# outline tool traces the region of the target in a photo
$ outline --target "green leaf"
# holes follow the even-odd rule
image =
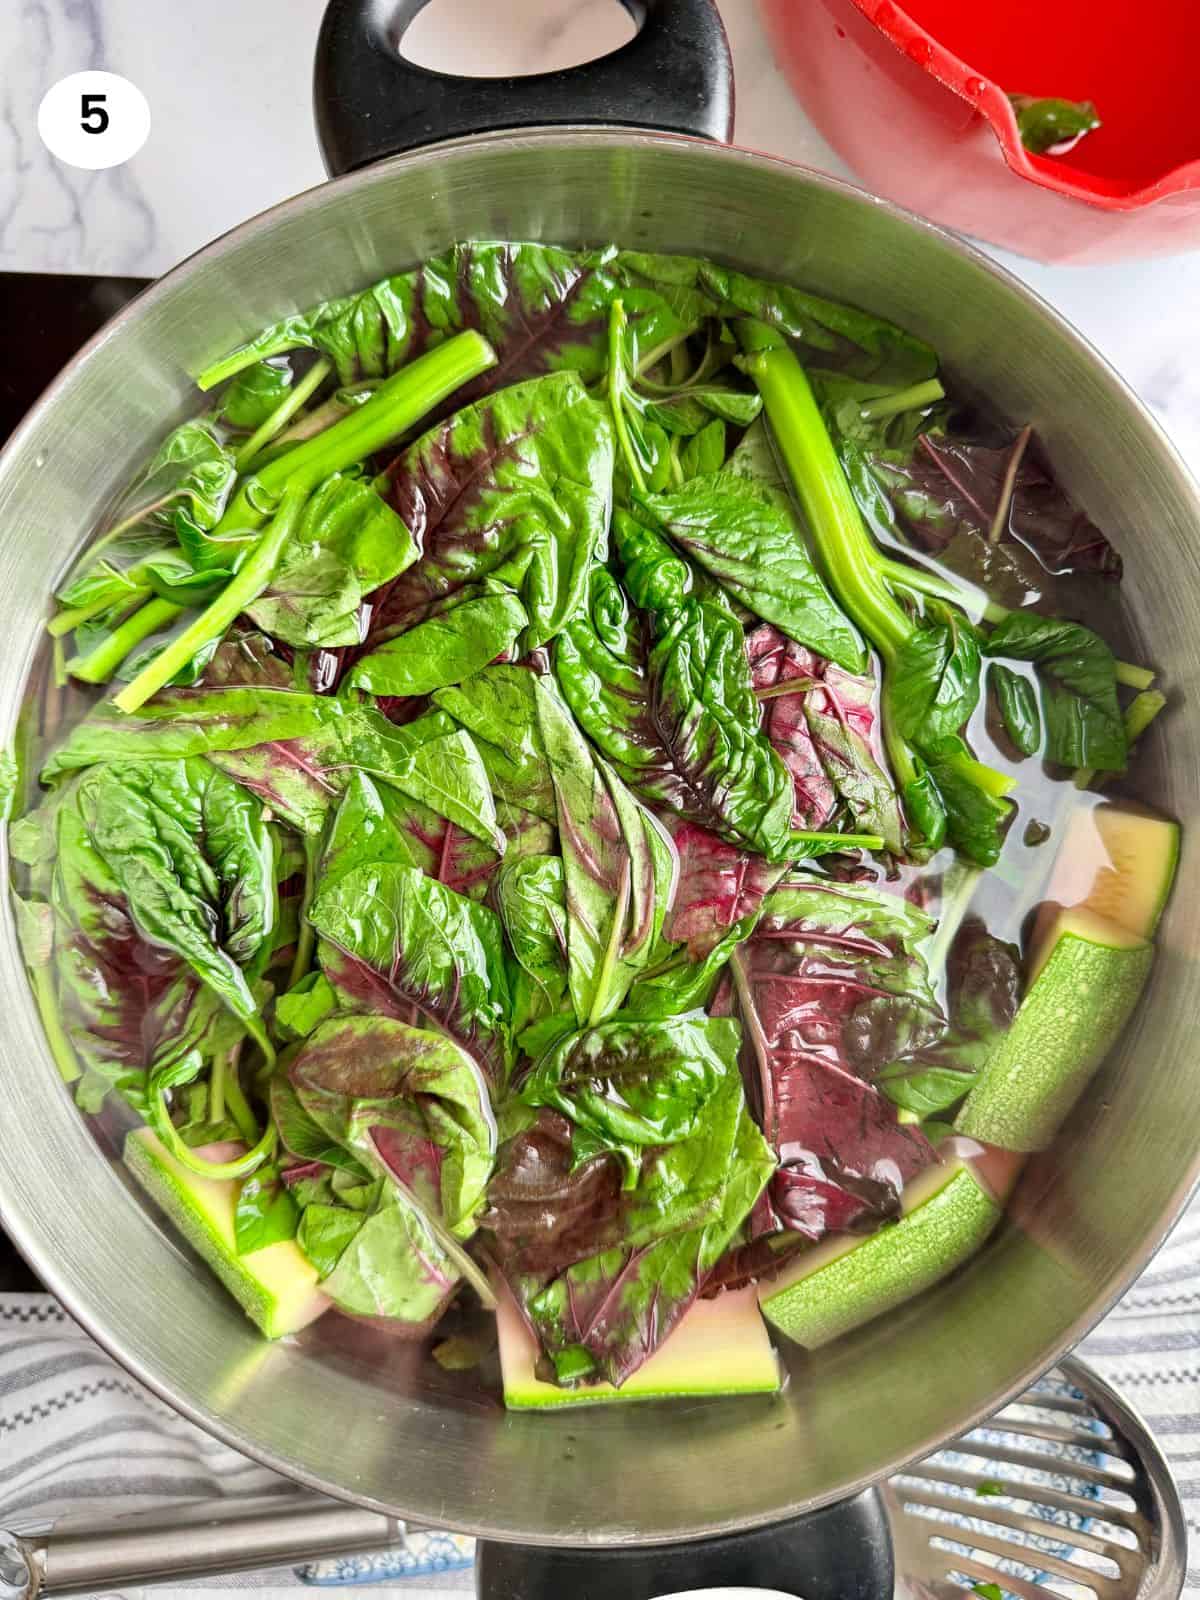
[[[931,348],[889,323],[792,288],[746,277],[697,258],[617,250],[612,244],[584,252],[529,242],[471,241],[359,292],[290,315],[199,375],[205,389],[259,360],[301,347],[319,350],[335,362],[341,384],[392,372],[423,350],[466,327],[480,329],[500,354],[493,382],[506,385],[534,373],[572,368],[590,382],[605,371],[607,309],[619,294],[629,319],[628,348],[635,368],[651,353],[712,318],[743,314],[760,316],[815,350],[838,353],[862,376],[877,374],[893,382],[915,382],[937,369]]]
[[[305,1037],[322,1021],[336,1009],[337,997],[322,972],[310,972],[296,985],[278,998],[275,1005],[274,1020],[277,1027],[285,1036],[293,1039]]]
[[[154,577],[158,557],[164,557],[176,580],[194,573],[190,559],[181,558],[170,535],[176,526],[176,513],[182,513],[184,527],[195,530],[199,539],[220,520],[238,475],[232,452],[224,446],[208,420],[195,418],[180,425],[166,438],[139,479],[130,488],[120,505],[114,530],[84,553],[66,581],[55,591],[61,604],[68,608],[110,605],[129,600],[134,591]],[[227,568],[231,552],[227,547],[210,565]]]
[[[889,693],[892,718],[902,737],[922,748],[928,742],[957,735],[969,719],[979,700],[981,664],[979,635],[969,622],[950,608],[933,603],[929,611],[940,620],[926,620],[914,628],[899,649],[889,681]]]
[[[389,277],[354,295],[328,301],[278,322],[199,376],[205,389],[257,360],[301,347],[317,349],[334,360],[342,384],[393,372],[419,352],[466,327],[480,329],[500,353],[495,383],[508,384],[535,373],[572,368],[591,381],[604,373],[607,307],[622,279],[618,253],[612,245],[581,253],[536,243],[471,241],[404,273]],[[627,294],[631,321],[631,342],[648,352],[702,320],[698,297],[641,283]]]
[[[71,733],[42,769],[43,780],[108,759],[208,755],[215,766],[267,802],[278,816],[302,833],[317,834],[356,769],[367,772],[451,821],[501,854],[505,846],[486,773],[474,742],[444,713],[432,713],[400,728],[372,708],[319,696],[270,689],[232,688],[207,691],[176,690],[156,698],[138,716],[124,716],[105,703]]]
[[[351,868],[321,890],[309,914],[320,936],[320,961],[344,1008],[408,1022],[415,1015],[436,1023],[473,1054],[496,1084],[507,1077],[509,995],[503,955],[503,932],[494,912],[424,876],[420,871],[385,862]]]
[[[684,479],[688,480],[717,473],[724,467],[726,452],[726,428],[723,421],[718,418],[711,421],[686,442],[679,455],[679,467]]]
[[[390,467],[388,497],[422,554],[376,598],[367,641],[373,650],[411,629],[431,628],[430,616],[479,596],[485,581],[492,596],[507,591],[519,598],[528,619],[519,643],[520,655],[551,640],[581,603],[592,563],[605,555],[613,466],[612,430],[606,413],[572,373],[561,373],[505,388],[460,411],[413,443]],[[361,658],[348,681],[363,688],[375,683],[372,654]]]
[[[648,799],[715,832],[732,843],[778,860],[804,853],[793,845],[790,832],[794,790],[791,775],[761,730],[741,626],[723,606],[679,592],[690,577],[685,563],[670,554],[661,538],[618,513],[617,535],[634,599],[660,602],[651,619],[632,613],[623,589],[607,571],[598,568],[593,577],[588,610],[568,625],[555,650],[557,683],[582,730],[614,765],[618,775]]]
[[[119,763],[94,768],[50,802],[47,834],[53,843],[51,898],[54,915],[57,999],[64,1026],[91,1079],[116,1086],[137,1109],[146,1110],[149,1083],[191,1082],[217,1053],[230,1050],[247,1030],[271,1053],[260,1019],[262,992],[255,980],[273,949],[278,913],[273,837],[257,802],[199,759],[173,762]]]
[[[458,1237],[470,1237],[491,1171],[496,1148],[496,1128],[485,1082],[470,1054],[444,1035],[383,1017],[342,1015],[326,1019],[302,1045],[288,1072],[301,1109],[330,1139],[403,1188],[422,1208],[435,1212]]]
[[[676,544],[721,583],[739,602],[798,641],[852,672],[862,672],[867,664],[862,642],[833,599],[813,564],[787,499],[756,488],[738,474],[721,474],[695,479],[669,494],[648,496],[643,503]]]
[[[653,398],[641,400],[643,413],[670,434],[685,437],[695,437],[716,419],[746,429],[761,411],[761,397],[751,390],[739,390],[717,384],[687,384],[659,397],[662,391],[653,388]]]
[[[570,1145],[542,1119],[516,1136],[501,1150],[489,1194],[488,1225],[494,1252],[549,1360],[554,1381],[580,1381],[592,1373],[618,1385],[647,1359],[673,1329],[748,1216],[774,1167],[774,1159],[745,1107],[737,1054],[737,1028],[724,1018],[672,1024],[638,1024],[620,1016],[599,1031],[602,1038],[664,1042],[664,1030],[686,1030],[689,1048],[704,1052],[677,1095],[673,1049],[650,1047],[637,1062],[636,1052],[619,1051],[606,1058],[618,1075],[562,1085],[554,1093],[594,1126],[570,1123]],[[626,1088],[646,1122],[696,1130],[662,1147],[626,1144],[619,1158],[605,1129],[610,1114],[620,1119]],[[578,1049],[603,1071],[603,1046],[593,1055],[586,1034],[577,1037]]]
[[[239,1256],[246,1256],[280,1241],[294,1238],[299,1220],[299,1210],[274,1163],[259,1168],[241,1183],[236,1201],[234,1221],[236,1249]]]
[[[246,614],[269,635],[299,649],[335,648],[360,644],[365,630],[359,613],[365,596],[396,577],[416,558],[417,550],[401,520],[365,480],[335,474],[318,487],[305,504],[293,537],[286,544],[265,591],[247,607]]]
[[[757,908],[738,919],[699,961],[689,960],[683,951],[661,970],[651,972],[634,983],[625,1002],[625,1009],[633,1017],[662,1019],[672,1018],[708,1006],[721,975],[738,945],[752,934],[760,913]]]
[[[556,817],[554,793],[536,712],[535,674],[528,666],[500,665],[485,668],[457,685],[436,691],[433,701],[471,732],[496,796],[551,823]]]
[[[958,737],[948,737],[923,745],[921,752],[945,813],[945,836],[952,845],[971,860],[984,867],[993,866],[998,859],[1003,845],[1004,828],[1012,812],[1012,803],[990,794],[976,782],[976,765],[967,746]]]
[[[355,665],[346,681],[349,686],[378,694],[403,697],[425,695],[467,678],[512,649],[530,619],[517,595],[504,589],[465,600],[377,647]]]
[[[1041,719],[1033,686],[1028,679],[997,662],[992,662],[988,672],[988,682],[994,696],[1007,733],[1013,744],[1022,755],[1029,757],[1037,754],[1041,747],[1042,731]]]
[[[536,687],[539,724],[555,789],[566,891],[569,992],[579,1022],[595,1023],[618,1008],[637,974],[645,967],[659,940],[673,880],[673,854],[655,819],[638,803],[612,771],[596,759],[550,680],[538,679]]]
[[[1024,147],[1032,153],[1059,155],[1067,153],[1087,134],[1101,126],[1101,121],[1092,101],[1076,101],[1055,97],[1038,97],[1010,93],[1008,97],[1015,113],[1019,136]]]
[[[345,1173],[353,1180],[369,1181],[370,1175],[356,1155],[347,1150],[310,1116],[301,1103],[287,1075],[277,1071],[271,1079],[269,1095],[272,1120],[277,1129],[283,1148],[304,1164],[317,1163]]]
[[[567,989],[567,957],[569,929],[563,861],[558,855],[530,853],[505,864],[496,878],[495,898],[510,946],[520,970],[513,984],[514,1002],[513,1033],[519,1033],[530,1023],[559,1010]]]
[[[622,251],[618,258],[622,275],[628,283],[647,282],[664,294],[675,293],[681,305],[697,305],[704,316],[753,317],[812,350],[836,352],[855,376],[891,383],[913,383],[935,374],[938,360],[931,347],[904,330],[870,314],[799,290],[792,286],[755,278],[700,258]]]
[[[1111,650],[1099,636],[1076,622],[1037,616],[1029,612],[1013,612],[990,634],[985,645],[986,655],[1033,662],[1041,690],[1042,714],[1046,731],[1045,758],[1063,766],[1117,772],[1124,770],[1127,758],[1127,738],[1116,691],[1116,664]]]
[[[263,361],[243,370],[222,394],[220,406],[222,416],[235,428],[252,433],[273,413],[286,396],[292,384],[293,374],[289,365],[283,362]]]
[[[341,1310],[356,1316],[386,1319],[422,1328],[438,1316],[458,1282],[458,1275],[422,1212],[386,1183],[380,1188],[374,1208],[365,1215],[354,1210],[316,1205],[305,1208],[297,1241],[322,1274],[321,1289]]]
[[[623,1015],[564,1040],[542,1058],[523,1082],[519,1093],[525,1105],[555,1108],[595,1139],[596,1147],[622,1152],[629,1147],[666,1146],[694,1136],[701,1128],[703,1112],[722,1078],[729,1059],[736,1059],[739,1031],[732,1019],[629,1019]]]
[[[256,1037],[261,1036],[257,1002],[241,969],[254,961],[271,934],[277,903],[272,841],[259,804],[205,762],[185,760],[175,762],[111,763],[86,775],[76,793],[76,805],[87,838],[123,892],[133,921],[143,938],[180,956],[206,985],[218,994]]]
[[[331,1275],[348,1246],[363,1226],[365,1218],[361,1212],[335,1205],[316,1202],[305,1206],[298,1226],[297,1244],[323,1280]],[[376,1303],[365,1297],[367,1305]]]
[[[398,764],[390,773],[385,767],[378,775],[387,782],[489,846],[500,856],[505,852],[505,837],[498,825],[490,784],[476,745],[468,733],[458,730],[420,744],[403,765]]]
[[[46,783],[66,772],[107,761],[124,759],[145,760],[196,756],[307,737],[340,723],[348,714],[347,706],[328,698],[284,690],[239,687],[208,690],[182,689],[162,693],[133,716],[118,713],[109,701],[103,701],[56,747],[42,769],[41,778]]]
[[[407,867],[419,866],[404,836],[399,818],[403,803],[395,793],[358,770],[350,776],[343,795],[331,819],[321,858],[318,875],[322,893],[326,892],[347,872],[364,865],[387,862]]]

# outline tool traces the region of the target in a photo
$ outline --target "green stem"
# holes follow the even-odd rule
[[[926,953],[927,966],[930,978],[936,983],[940,976],[951,944],[964,918],[978,882],[982,876],[982,869],[964,864],[956,858],[954,865],[947,873],[943,883],[942,908],[935,933]],[[955,874],[954,882],[950,883],[951,873]]]
[[[151,1123],[155,1131],[177,1161],[191,1172],[210,1180],[225,1180],[245,1177],[262,1165],[274,1152],[278,1136],[274,1124],[269,1124],[259,1141],[241,1156],[229,1162],[210,1162],[199,1156],[182,1138],[173,1124],[162,1090],[151,1097],[150,1110]]]
[[[1116,669],[1115,674],[1117,683],[1140,691],[1148,690],[1152,687],[1156,676],[1155,671],[1119,660],[1115,664]]]
[[[366,398],[379,389],[380,380],[365,380],[360,384],[338,390],[311,411],[299,417],[285,430],[274,439],[272,449],[277,450],[306,440],[322,432],[349,412],[366,403]],[[364,399],[348,400],[346,396],[364,394]]]
[[[213,602],[180,635],[155,656],[113,700],[118,709],[129,714],[136,711],[175,676],[203,646],[222,636],[238,615],[256,600],[268,586],[284,544],[292,535],[310,491],[305,483],[288,485],[277,512],[246,561]]]
[[[64,1028],[49,966],[41,965],[29,969],[32,988],[46,1038],[63,1082],[69,1085],[79,1079],[81,1072],[74,1051]]]
[[[990,767],[968,755],[957,755],[950,758],[950,765],[965,779],[981,792],[993,799],[999,800],[1006,799],[1016,785],[1016,778]]]
[[[287,987],[292,988],[306,976],[310,968],[315,942],[315,930],[308,916],[315,890],[318,859],[318,845],[316,839],[306,835],[304,840],[305,860],[305,877],[299,916],[299,924],[296,948]]]
[[[315,362],[306,374],[291,389],[281,402],[239,449],[235,458],[235,464],[239,473],[244,471],[266,444],[273,439],[323,382],[332,369],[332,363],[325,358]]]
[[[61,638],[54,638],[52,642],[52,666],[53,684],[55,689],[62,690],[68,686],[69,680],[64,644]]]
[[[69,663],[68,670],[75,679],[92,684],[107,683],[132,650],[149,637],[176,620],[185,609],[157,597],[144,604],[88,654]],[[190,653],[173,665],[165,682],[190,659]]]
[[[992,625],[997,625],[1012,615],[1008,609],[988,599],[982,590],[964,580],[959,582],[943,578],[923,566],[907,564],[885,557],[882,560],[882,570],[889,587],[896,588],[942,600],[960,607]]]
[[[872,421],[885,420],[909,410],[924,408],[944,398],[945,392],[938,379],[930,379],[905,389],[863,403],[859,412],[861,419]]]
[[[609,350],[608,395],[611,414],[618,440],[632,480],[638,493],[644,496],[647,491],[647,484],[630,437],[625,412],[625,372],[623,342],[626,319],[623,304],[619,299],[613,302],[609,322]]]
[[[639,376],[650,370],[661,360],[668,355],[673,356],[697,330],[697,324],[666,339],[643,356],[639,362],[637,370]]]
[[[249,1147],[259,1138],[258,1122],[244,1094],[237,1071],[236,1056],[230,1054],[229,1067],[223,1078],[224,1098],[228,1112]]]
[[[874,835],[815,831],[793,830],[789,836],[793,840],[802,840],[808,843],[819,844],[828,844],[834,847],[847,849],[860,848],[872,851],[883,850],[885,842],[882,836]]]
[[[219,1051],[213,1058],[209,1081],[209,1121],[215,1126],[225,1118],[225,1103],[224,1086],[228,1056],[228,1051]]]
[[[61,637],[113,607],[114,603],[111,596],[103,596],[87,604],[61,611],[48,621],[47,630],[52,637]],[[128,609],[150,597],[152,590],[148,587],[131,589],[127,599]]]
[[[880,569],[880,558],[870,539],[805,374],[795,355],[766,326],[754,324],[752,335],[762,346],[743,357],[742,364],[762,393],[764,407],[832,587],[844,610],[889,663],[911,632],[911,622],[889,592]]]
[[[1158,691],[1150,690],[1138,694],[1124,712],[1124,722],[1127,741],[1131,746],[1141,736],[1164,708],[1167,702],[1165,695]]]
[[[88,559],[91,563],[103,549],[133,527],[169,504],[176,495],[176,491],[172,490],[157,499],[146,504],[108,529],[97,542],[85,551]]]
[[[1016,439],[1011,450],[995,512],[988,533],[988,542],[993,545],[998,544],[1008,523],[1019,468],[1032,434],[1032,425],[1026,425]]]
[[[384,381],[366,403],[317,435],[267,463],[241,484],[210,537],[216,539],[261,528],[285,487],[298,486],[309,492],[331,475],[355,465],[396,439],[464,384],[497,364],[495,352],[482,336],[469,329],[440,344]]]

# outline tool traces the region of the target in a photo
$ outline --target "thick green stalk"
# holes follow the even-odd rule
[[[184,608],[161,599],[152,599],[143,605],[85,656],[68,663],[68,672],[77,679],[92,684],[107,683],[130,652],[146,639],[173,622],[182,614]]]
[[[239,448],[234,462],[239,472],[244,471],[268,442],[276,436],[323,382],[332,369],[332,363],[324,358],[314,363],[309,370],[292,388],[276,408]]]
[[[370,379],[337,390],[312,410],[298,417],[280,434],[271,441],[272,452],[291,446],[315,436],[366,402],[380,386],[381,380]]]
[[[743,369],[753,378],[763,397],[764,407],[802,507],[828,579],[845,612],[878,649],[885,662],[890,662],[911,632],[911,622],[889,591],[880,567],[880,557],[870,539],[805,374],[795,355],[781,341],[768,343],[742,358]],[[779,338],[764,327],[758,335],[760,341]]]
[[[213,602],[181,634],[156,655],[114,699],[114,704],[125,713],[134,712],[185,668],[195,654],[215,638],[220,638],[236,618],[266,590],[284,545],[292,534],[311,489],[305,484],[295,484],[285,489],[278,511],[246,561]]]
[[[309,492],[331,475],[356,464],[398,438],[463,385],[495,365],[498,358],[489,343],[475,331],[467,329],[399,370],[379,386],[369,401],[317,435],[265,464],[261,470],[242,483],[210,537],[217,539],[263,526],[283,489],[297,484]]]
[[[1154,683],[1156,674],[1152,670],[1117,660],[1115,674],[1117,683],[1141,691],[1149,690]]]
[[[1160,692],[1151,690],[1138,694],[1125,710],[1123,717],[1127,740],[1131,747],[1146,730],[1166,705],[1166,696]]]

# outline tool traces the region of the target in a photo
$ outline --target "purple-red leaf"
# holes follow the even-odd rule
[[[898,1123],[895,1106],[857,1067],[846,1031],[860,1005],[879,996],[899,996],[918,1009],[937,1012],[916,942],[930,931],[929,919],[903,901],[847,886],[779,889],[768,900],[756,932],[733,957],[733,1001],[744,1028],[743,1068],[762,1129],[782,1162],[754,1216],[754,1233],[789,1229],[815,1240],[830,1232],[872,1225],[898,1212],[902,1187],[936,1157],[920,1130]]]

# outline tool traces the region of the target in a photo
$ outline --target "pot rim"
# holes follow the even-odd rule
[[[1158,420],[1106,358],[1047,301],[970,241],[854,184],[774,155],[634,125],[551,125],[496,132],[443,141],[389,158],[299,192],[229,230],[178,263],[119,312],[84,345],[38,398],[0,451],[0,489],[10,461],[84,367],[110,339],[178,285],[251,237],[265,222],[319,208],[328,189],[369,188],[403,168],[434,166],[450,152],[532,147],[548,151],[585,140],[599,145],[673,147],[726,164],[733,178],[744,165],[769,165],[805,184],[877,208],[963,256],[1036,307],[1060,335],[1084,353],[1157,439],[1183,498],[1189,500],[1200,525],[1200,487]],[[684,1537],[703,1538],[764,1526],[851,1497],[976,1426],[1016,1398],[1063,1357],[1107,1314],[1165,1242],[1200,1184],[1200,1144],[1163,1213],[1164,1219],[1138,1252],[1113,1274],[1084,1314],[1051,1346],[1009,1381],[980,1399],[946,1432],[929,1432],[909,1450],[832,1491],[764,1513],[711,1524]],[[45,1284],[87,1334],[130,1375],[179,1414],[231,1448],[305,1488],[395,1517],[408,1515],[393,1503],[357,1493],[283,1459],[272,1448],[244,1438],[237,1428],[201,1404],[173,1392],[169,1382],[121,1349],[117,1338],[91,1314],[85,1295],[61,1276],[52,1252],[52,1233],[38,1213],[5,1205],[0,1191],[0,1220]],[[514,1543],[576,1547],[579,1540],[534,1529],[494,1532],[483,1522],[438,1515],[437,1524],[449,1531]],[[596,1536],[597,1544],[663,1545],[679,1540],[679,1533],[644,1536],[624,1531],[612,1539]],[[16,709],[13,704],[4,720],[4,740],[11,743]],[[10,938],[16,937],[7,897],[2,912]],[[8,870],[7,838],[0,845],[0,870]],[[64,1095],[64,1114],[82,1116]]]

